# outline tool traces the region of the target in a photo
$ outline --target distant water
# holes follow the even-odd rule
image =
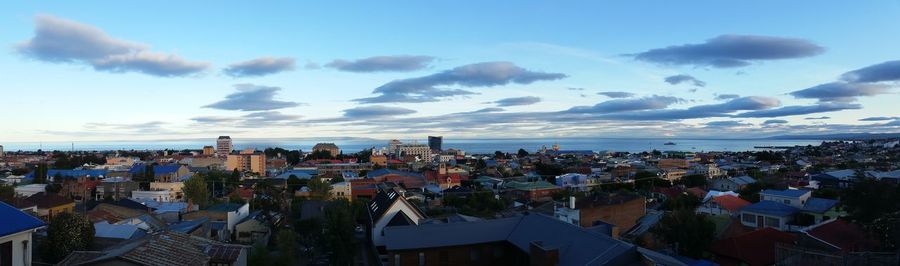
[[[469,153],[491,153],[495,151],[514,152],[521,148],[533,153],[545,145],[548,149],[557,142],[563,150],[623,151],[638,152],[654,150],[667,151],[748,151],[757,150],[753,146],[772,146],[819,145],[823,140],[787,140],[765,139],[631,139],[609,138],[573,138],[551,139],[448,139],[444,138],[443,149],[452,148],[461,149]],[[107,142],[74,142],[74,150],[102,151],[107,150],[161,150],[165,149],[176,150],[191,149],[198,150],[207,145],[215,145],[215,138],[208,141],[189,140],[177,141],[129,141]],[[255,140],[245,141],[234,139],[235,149],[253,148],[262,149],[269,147],[280,147],[293,150],[298,149],[309,151],[315,143],[328,141],[304,140],[287,140],[283,141],[273,140]],[[46,142],[42,143],[0,143],[7,152],[20,150],[31,151],[42,149],[46,151],[55,150],[69,150],[73,148],[71,142]],[[356,152],[366,148],[387,146],[387,140],[352,139],[331,141],[335,143],[346,153]],[[667,142],[673,142],[677,145],[663,145]],[[418,143],[428,143],[424,139]]]

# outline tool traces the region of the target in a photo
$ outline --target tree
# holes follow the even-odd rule
[[[680,178],[676,183],[678,183],[682,184],[686,187],[697,187],[704,186],[707,184],[707,180],[706,176],[702,175],[695,174],[693,175],[687,175]]]
[[[40,163],[42,164],[38,164],[34,171],[34,183],[41,184],[46,184],[47,180],[48,171],[48,167],[46,163]]]
[[[190,200],[195,204],[197,204],[202,207],[206,205],[209,199],[209,192],[207,188],[206,180],[201,176],[195,176],[186,180],[184,183],[183,191],[186,198]]]
[[[702,214],[696,214],[692,209],[683,209],[667,213],[651,231],[662,238],[665,242],[673,245],[676,250],[677,254],[696,258],[700,258],[705,250],[713,242],[715,231],[715,224],[707,219]]]
[[[14,187],[10,185],[0,185],[0,201],[2,201],[11,204],[12,206],[15,198],[15,194]]]
[[[330,197],[330,193],[332,188],[331,185],[320,178],[314,178],[308,182],[307,185],[310,190],[310,194],[313,199],[327,199]]]
[[[528,156],[530,154],[524,149],[520,148],[517,153],[517,155],[519,158],[523,158]]]
[[[294,232],[287,230],[280,230],[277,235],[276,240],[278,248],[279,254],[277,262],[281,265],[293,265],[295,256],[294,252],[296,249],[296,241]]]
[[[55,215],[50,224],[47,231],[47,240],[40,249],[43,253],[43,258],[48,262],[55,263],[61,260],[67,256],[72,252],[78,250],[87,250],[91,245],[94,239],[95,231],[92,223],[82,215],[64,212]]]
[[[269,258],[269,252],[264,244],[260,243],[257,243],[253,245],[250,255],[248,259],[248,265],[269,265],[271,262]]]
[[[356,241],[354,234],[354,230],[356,222],[356,212],[353,204],[344,199],[334,200],[324,211],[325,221],[324,225],[326,230],[324,238],[326,249],[332,252],[330,258],[332,265],[349,265],[352,263],[355,251]]]

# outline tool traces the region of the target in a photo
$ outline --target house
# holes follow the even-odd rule
[[[833,254],[837,253],[860,252],[872,251],[878,245],[877,241],[870,238],[862,228],[843,219],[832,219],[800,230],[801,235],[797,245],[804,247],[827,252]]]
[[[41,193],[35,194],[27,198],[28,201],[34,202],[37,206],[37,214],[42,219],[49,222],[53,219],[54,215],[61,213],[74,213],[75,202],[71,199],[63,197],[57,194],[49,194],[41,192]]]
[[[524,202],[529,202],[533,201],[538,202],[548,201],[552,199],[552,194],[561,190],[560,188],[548,182],[541,180],[542,181],[531,182],[511,181],[504,183],[505,190],[508,196],[513,198],[516,200]]]
[[[557,207],[554,211],[554,216],[558,219],[586,228],[595,226],[604,223],[610,224],[614,226],[613,232],[615,237],[619,237],[617,231],[631,229],[637,222],[642,217],[646,214],[646,199],[641,196],[621,193],[613,194],[598,193],[577,199],[571,196],[567,207]]]
[[[837,209],[838,200],[811,197],[811,190],[805,190],[792,189],[782,190],[775,190],[767,189],[760,192],[760,200],[773,201],[782,203],[799,209],[803,213],[805,217],[799,217],[799,225],[809,225],[818,223],[833,218],[846,215]]]
[[[34,242],[32,239],[33,232],[37,229],[46,226],[46,223],[14,207],[3,202],[0,202],[0,217],[3,217],[0,228],[0,265],[23,266],[27,266],[32,264],[32,257]]]
[[[800,210],[796,207],[779,202],[766,200],[762,200],[762,201],[752,204],[741,209],[741,222],[744,226],[758,228],[760,229],[770,227],[783,231],[788,231],[791,227],[788,223],[793,221],[794,217]]]
[[[215,265],[242,266],[247,265],[249,246],[226,244],[181,233],[173,232],[165,232],[148,236],[135,241],[113,247],[103,251],[74,251],[57,265],[168,265],[174,266]]]
[[[371,241],[376,248],[385,246],[384,235],[385,228],[394,226],[409,225],[417,225],[427,217],[421,210],[398,193],[392,190],[385,190],[379,189],[377,193],[367,208],[369,219],[368,229]]]
[[[139,190],[139,184],[129,179],[121,177],[108,177],[100,181],[102,182],[96,189],[96,200],[100,201],[107,197],[116,200],[132,197],[132,191]]]
[[[224,203],[215,205],[202,210],[182,214],[183,220],[194,220],[204,218],[209,218],[212,229],[206,237],[213,239],[217,239],[221,241],[230,241],[234,238],[235,226],[250,214],[248,203],[241,204],[231,203]]]
[[[15,194],[21,197],[28,197],[38,193],[44,193],[46,190],[46,184],[30,184],[28,185],[18,186],[14,188],[14,190]]]
[[[856,175],[856,171],[852,169],[846,169],[842,170],[831,171],[820,174],[813,175],[810,180],[819,181],[822,187],[833,188],[847,188],[851,186],[855,179]]]
[[[387,257],[382,263],[386,265],[578,265],[686,265],[670,257],[635,246],[600,233],[566,223],[551,217],[540,214],[528,214],[522,216],[481,221],[411,225],[385,228],[384,247]]]
[[[341,199],[353,200],[352,193],[352,187],[351,183],[347,181],[339,182],[331,185],[332,189],[330,192],[332,198],[337,199]]]
[[[733,191],[740,190],[745,188],[749,185],[757,182],[755,179],[749,176],[738,176],[740,177],[735,177],[720,179],[713,179],[709,188],[721,191]]]
[[[696,210],[697,213],[703,213],[711,215],[717,215],[724,214],[730,216],[737,216],[742,208],[743,208],[752,204],[750,202],[733,195],[721,195],[723,196],[714,197],[702,203]]]
[[[161,165],[152,165],[152,171],[154,175],[154,180],[161,182],[174,182],[179,180],[179,177],[185,176],[191,174],[190,169],[187,165],[173,164],[165,164]],[[148,166],[144,164],[136,164],[128,171],[132,176],[145,175],[148,170]]]
[[[578,191],[589,191],[593,187],[599,185],[599,181],[595,178],[591,178],[587,175],[578,173],[568,173],[555,177],[555,185],[569,190]]]
[[[763,228],[758,230],[742,234],[734,237],[723,239],[713,242],[709,249],[715,256],[715,262],[721,265],[739,265],[762,266],[774,265],[776,261],[775,251],[777,243],[792,244],[798,239],[795,235],[788,233],[782,232],[772,228]]]
[[[271,234],[271,224],[266,215],[263,215],[261,211],[253,211],[242,220],[237,223],[235,227],[236,236],[236,241],[243,244],[254,244],[259,243],[264,244],[268,244]]]

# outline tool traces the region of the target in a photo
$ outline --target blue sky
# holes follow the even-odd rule
[[[207,2],[114,5],[88,1],[75,3],[0,4],[0,42],[6,51],[0,54],[4,85],[0,87],[5,114],[0,133],[1,142],[178,139],[228,134],[247,138],[326,137],[420,138],[431,133],[454,138],[495,137],[661,137],[748,137],[778,134],[899,131],[897,83],[900,79],[900,1],[847,2],[843,1],[757,1],[734,4],[720,1],[625,1],[612,3],[515,1],[429,2],[422,1],[297,3],[293,2],[258,4]],[[599,92],[616,92],[624,98],[606,97]]]

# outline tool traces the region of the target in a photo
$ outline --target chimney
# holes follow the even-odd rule
[[[575,203],[576,205],[576,200],[575,196],[570,196],[569,199],[569,208],[574,210],[575,208],[576,210]]]

